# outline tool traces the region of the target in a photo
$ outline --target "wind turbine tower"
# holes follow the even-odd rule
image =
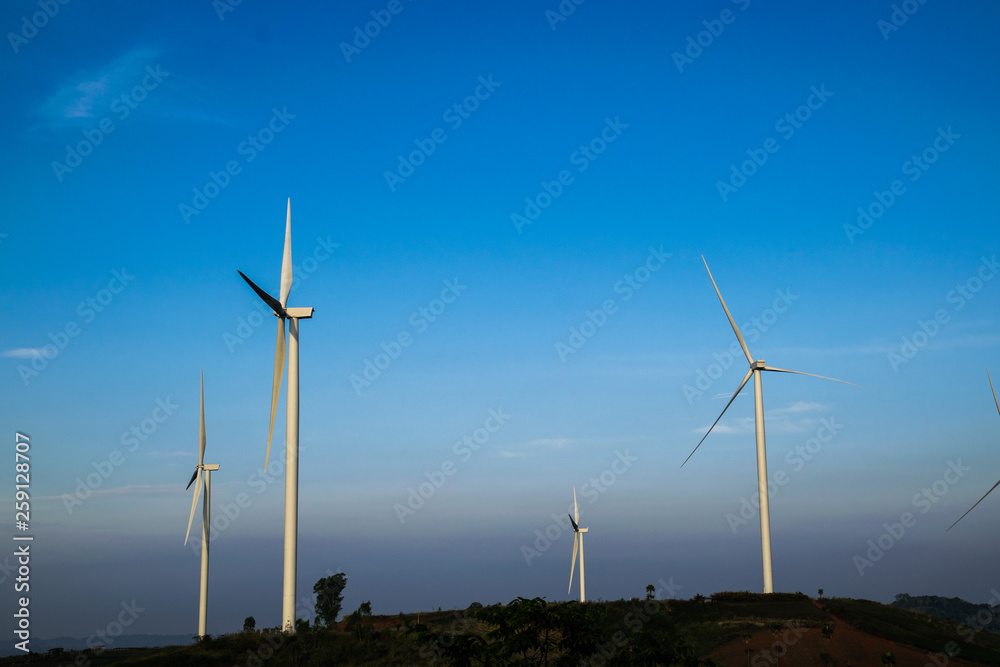
[[[287,207],[285,237],[278,300],[253,283],[244,273],[238,272],[263,301],[271,308],[278,320],[276,350],[273,374],[271,408],[265,468],[267,468],[278,400],[284,368],[286,349],[285,323],[287,319],[290,342],[287,347],[289,373],[286,397],[286,433],[284,557],[283,584],[282,627],[285,633],[295,634],[295,607],[297,543],[298,458],[299,422],[299,320],[312,318],[314,307],[285,307],[292,284],[290,213],[290,198]]]
[[[764,360],[754,360],[750,353],[743,337],[722,297],[703,256],[703,262],[727,317],[749,364],[749,370],[723,410],[695,448],[681,466],[682,468],[701,445],[752,376],[754,380],[755,415],[758,491],[760,502],[760,522],[763,571],[763,593],[772,593],[773,591],[767,470],[761,375],[763,371],[769,371],[807,375],[849,384],[855,384],[830,377],[767,366]]]
[[[579,514],[575,488],[574,486],[574,511],[575,517],[570,515],[570,520],[572,524],[574,532],[573,555],[571,563],[571,572],[568,593],[572,588],[574,569],[577,559],[577,553],[579,550],[580,576],[580,602],[585,602],[585,578],[584,561],[583,536],[589,529],[579,527]]]
[[[207,633],[207,600],[209,557],[210,527],[211,523],[210,514],[210,473],[219,469],[219,464],[204,464],[204,457],[206,442],[203,372],[201,382],[201,398],[199,444],[199,460],[194,473],[186,488],[190,488],[192,484],[196,483],[185,541],[185,546],[187,544],[200,492],[204,487],[202,539],[201,546],[201,566],[199,616],[199,637],[204,638]],[[204,471],[204,480],[200,479]]]

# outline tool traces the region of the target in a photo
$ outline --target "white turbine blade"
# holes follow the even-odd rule
[[[574,518],[577,525],[579,522],[579,514],[575,486],[574,487]]]
[[[715,426],[721,419],[725,412],[739,394],[754,372],[751,368],[743,379],[738,388],[715,421],[698,444],[685,460],[681,467],[683,467],[704,441]]]
[[[744,340],[744,339],[724,301],[703,255],[702,258],[719,299],[743,351],[749,363],[753,363],[753,359]]]
[[[204,406],[204,391],[203,372],[202,370],[201,379],[201,400],[199,440],[199,459],[198,464],[203,466],[204,460],[204,456],[206,445],[205,409]]]
[[[796,374],[800,374],[827,379],[863,388],[861,385],[831,377],[798,371],[779,368],[768,366],[762,366],[763,370],[770,371],[791,373]]]
[[[286,226],[279,293],[279,301],[283,309],[286,305],[288,296],[291,288],[293,277],[292,273],[291,254],[290,206],[290,197],[287,206]]]
[[[187,531],[184,544],[187,544],[193,519],[196,509],[197,503],[201,490],[201,482],[202,468],[197,468],[197,481],[193,498]]]
[[[967,515],[993,491],[998,486],[1000,486],[1000,481],[999,481],[981,498],[964,514],[945,531],[947,532],[953,527]]]
[[[568,593],[571,592],[573,580],[576,559],[577,559],[578,548],[578,544],[580,536],[579,533],[574,532],[573,554],[571,564],[571,572]]]
[[[988,371],[988,378],[998,412],[999,415],[1000,413],[1000,402],[997,401],[997,397],[994,389],[992,383],[991,379]]]
[[[267,448],[265,463],[265,470],[267,469],[279,396],[283,374],[285,359],[286,348],[285,329],[285,320],[282,318],[278,318],[278,325],[276,345],[276,354],[274,364],[271,407]]]

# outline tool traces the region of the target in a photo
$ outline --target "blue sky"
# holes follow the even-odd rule
[[[948,534],[944,530],[1000,477],[1000,423],[985,372],[1000,376],[997,261],[997,6],[987,2],[913,4],[904,22],[889,3],[634,3],[585,2],[565,16],[551,3],[306,3],[225,5],[197,3],[7,3],[0,14],[8,49],[0,61],[5,82],[0,280],[0,419],[11,449],[16,431],[31,435],[33,629],[37,636],[88,635],[114,621],[124,601],[144,608],[128,632],[193,633],[197,626],[198,555],[182,542],[191,497],[183,488],[197,460],[198,376],[204,370],[214,513],[220,529],[212,550],[209,632],[234,631],[252,614],[263,627],[280,622],[283,474],[263,477],[275,325],[236,271],[277,292],[286,201],[290,196],[296,285],[288,304],[317,308],[302,326],[299,598],[328,572],[347,572],[345,612],[370,599],[376,614],[532,598],[566,599],[572,538],[560,523],[578,488],[586,539],[588,597],[611,599],[643,594],[646,584],[673,583],[680,597],[762,587],[756,512],[733,522],[756,491],[752,392],[745,389],[689,464],[679,468],[747,371],[701,260],[703,254],[755,357],[777,366],[842,378],[865,388],[781,373],[764,376],[769,472],[784,481],[770,499],[775,589],[885,600],[902,591],[987,600],[993,595],[997,498],[991,497]],[[444,482],[411,514],[398,511],[427,479]],[[271,461],[280,467],[285,425],[280,409]],[[913,519],[900,538],[883,537],[909,511]],[[880,539],[891,546],[876,561],[866,554]]]

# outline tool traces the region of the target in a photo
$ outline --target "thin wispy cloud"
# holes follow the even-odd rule
[[[43,348],[14,348],[0,352],[0,357],[24,359],[29,359],[41,357],[43,354]]]
[[[126,93],[141,82],[147,66],[155,65],[160,57],[159,51],[154,49],[134,49],[105,64],[82,71],[58,87],[41,106],[40,112],[43,120],[55,126],[80,124],[82,120],[90,123],[111,114],[111,106],[120,95]]]

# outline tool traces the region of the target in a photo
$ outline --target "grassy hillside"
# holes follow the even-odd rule
[[[148,667],[186,665],[245,665],[249,667],[296,665],[510,665],[533,664],[560,665],[794,665],[798,666],[881,665],[883,656],[890,652],[897,665],[947,664],[951,665],[1000,664],[1000,636],[964,628],[952,622],[864,600],[840,599],[815,600],[800,594],[717,593],[710,599],[659,601],[626,600],[581,604],[574,602],[550,604],[540,599],[517,599],[508,604],[418,615],[372,616],[348,629],[344,622],[332,629],[310,629],[290,638],[271,631],[232,634],[192,645],[172,648],[69,653],[49,656],[30,656],[32,665],[139,665]],[[25,664],[29,656],[1,660],[2,665]]]

